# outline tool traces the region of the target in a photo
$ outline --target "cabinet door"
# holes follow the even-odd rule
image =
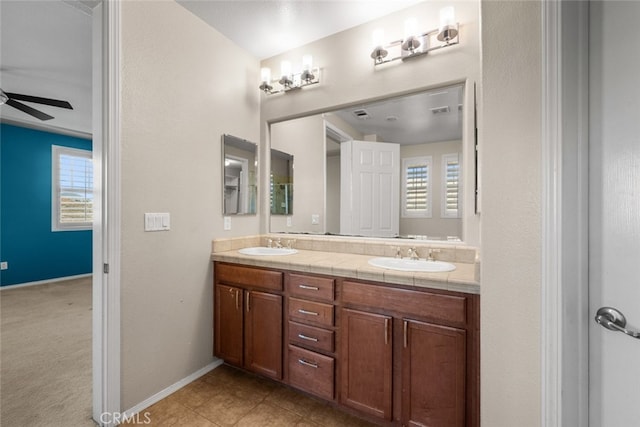
[[[387,420],[391,420],[392,412],[392,317],[347,309],[342,309],[341,314],[341,347],[342,351],[341,384],[341,402],[345,405]]]
[[[219,284],[215,285],[214,355],[233,365],[242,366],[243,362],[243,293],[242,289]]]
[[[283,334],[282,319],[282,296],[256,291],[245,291],[245,315],[245,367],[250,370],[275,379],[282,379],[282,339]]]
[[[465,388],[466,334],[464,330],[404,319],[403,327],[404,331],[402,365],[402,412],[403,426],[441,426],[452,427],[465,425]]]

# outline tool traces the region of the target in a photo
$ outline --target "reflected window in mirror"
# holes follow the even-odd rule
[[[296,159],[296,202],[298,207],[286,224],[275,216],[271,217],[270,232],[298,232],[318,234],[340,234],[377,237],[403,237],[417,239],[462,241],[462,212],[464,163],[462,156],[465,143],[463,139],[463,114],[464,84],[457,84],[412,94],[364,103],[325,113],[271,124],[271,147],[293,153]],[[428,169],[411,169],[411,184],[407,180],[407,169],[402,163],[417,158],[430,158]],[[382,147],[378,150],[369,148],[367,144]],[[398,154],[391,150],[391,146],[398,146]],[[388,166],[389,172],[381,170]]]
[[[222,138],[223,178],[223,215],[239,215],[256,214],[257,208],[257,144],[245,140],[237,137],[225,134]]]
[[[270,211],[272,215],[293,215],[293,155],[282,151],[271,149],[270,195],[270,203],[271,209]]]

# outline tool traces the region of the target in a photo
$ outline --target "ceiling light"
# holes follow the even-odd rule
[[[417,21],[414,17],[406,20],[404,26],[404,39],[395,41],[384,44],[384,31],[381,29],[376,29],[372,35],[373,47],[370,55],[374,62],[374,66],[376,66],[398,60],[403,60],[423,55],[429,52],[439,49],[452,46],[459,43],[458,34],[458,25],[455,20],[455,11],[452,5],[444,8],[440,11],[440,24],[439,28],[423,32],[419,31]]]
[[[319,68],[313,66],[313,59],[311,55],[304,55],[302,59],[302,66],[297,66],[295,73],[291,62],[286,60],[281,62],[281,66],[280,77],[273,81],[270,68],[261,68],[261,81],[259,88],[268,95],[285,92],[314,84],[319,83]],[[274,83],[278,83],[282,88],[278,90],[274,89]]]

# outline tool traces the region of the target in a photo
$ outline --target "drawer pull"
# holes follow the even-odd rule
[[[310,362],[303,360],[305,359],[298,359],[298,362],[303,365],[306,366],[311,367],[317,369],[319,364]]]
[[[310,290],[318,291],[319,289],[319,288],[315,286],[311,286],[302,284],[300,284],[297,286],[301,289]]]
[[[302,309],[298,309],[298,311],[300,314],[309,315],[318,316],[319,314],[319,313],[311,311],[309,311]]]
[[[318,342],[318,338],[310,337],[302,334],[298,334],[298,337],[305,340],[316,342]]]

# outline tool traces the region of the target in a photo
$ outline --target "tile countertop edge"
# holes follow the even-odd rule
[[[405,272],[413,277],[413,285],[409,284],[404,279],[401,284],[394,281],[394,274],[388,274],[394,271],[380,268],[378,275],[376,272],[377,268],[369,266],[368,261],[372,256],[355,254],[340,254],[346,256],[332,265],[316,262],[335,255],[335,253],[305,250],[300,250],[297,254],[282,256],[254,256],[241,254],[236,250],[211,253],[211,261],[226,262],[266,268],[272,268],[302,272],[309,272],[362,280],[362,270],[367,269],[367,280],[390,284],[397,284],[419,288],[428,288],[475,294],[480,294],[480,284],[474,279],[473,274],[460,273],[457,268],[467,264],[473,268],[473,264],[453,263],[457,267],[456,271],[449,273],[433,273]]]

